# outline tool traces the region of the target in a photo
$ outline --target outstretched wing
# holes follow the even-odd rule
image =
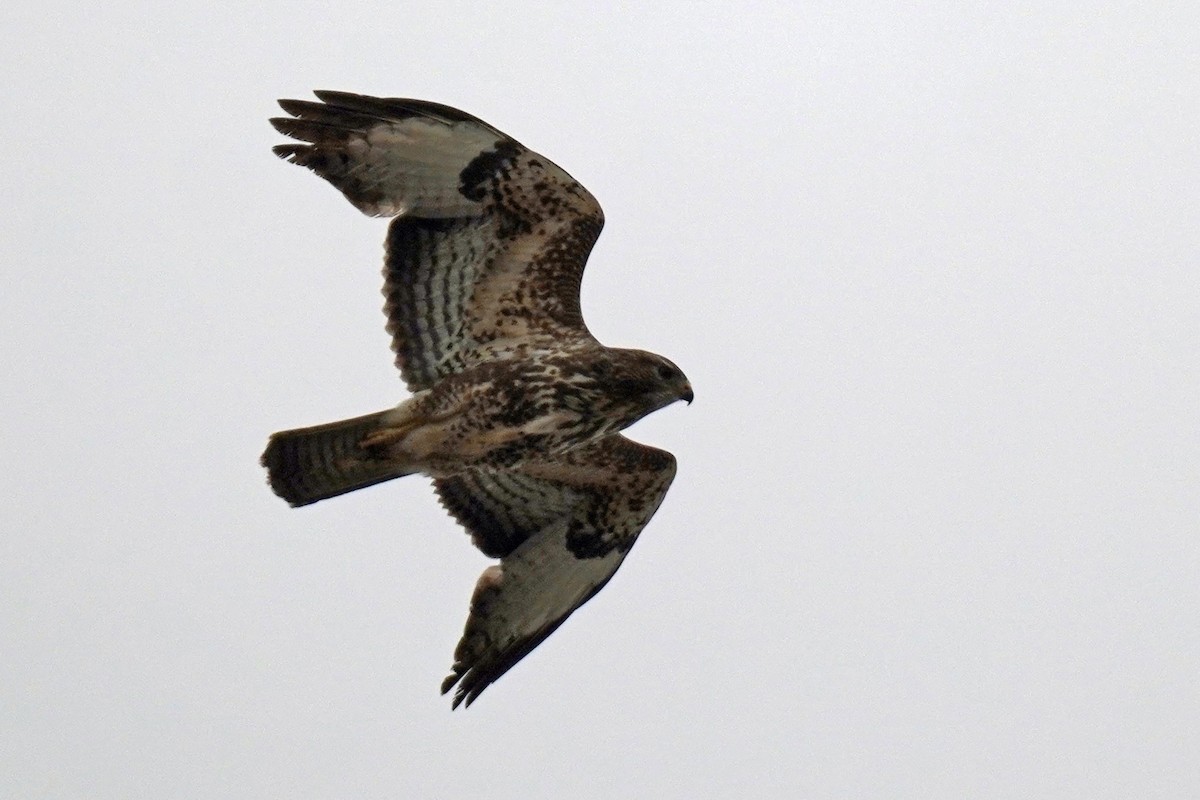
[[[669,453],[614,435],[550,460],[525,463],[518,472],[465,474],[434,481],[441,499],[486,554],[502,557],[499,564],[486,568],[476,584],[464,633],[457,647],[452,671],[442,684],[443,694],[456,686],[453,707],[469,703],[550,635],[568,616],[599,592],[619,567],[630,547],[660,505],[675,474],[675,458]]]
[[[409,388],[416,391],[518,342],[551,343],[590,337],[580,313],[579,289],[585,262],[604,223],[601,208],[589,192],[559,167],[479,119],[445,105],[416,100],[372,97],[318,90],[319,101],[281,100],[279,105],[293,117],[271,119],[277,130],[304,143],[275,146],[277,155],[313,170],[339,189],[358,208],[369,215],[394,217],[386,243],[384,305],[398,365]]]

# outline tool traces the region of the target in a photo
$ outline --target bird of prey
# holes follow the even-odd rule
[[[392,217],[385,244],[384,308],[397,366],[412,395],[390,409],[347,420],[273,434],[261,459],[274,492],[296,507],[411,474],[430,476],[442,503],[484,553],[500,561],[484,570],[472,594],[468,619],[441,693],[455,689],[452,707],[469,704],[606,584],[661,503],[676,471],[672,454],[634,442],[619,432],[645,415],[694,394],[678,366],[650,352],[604,347],[589,333],[581,316],[579,293],[584,264],[604,222],[600,206],[590,193],[558,166],[472,115],[434,102],[317,91],[318,101],[280,100],[289,116],[270,120],[278,131],[300,142],[278,145],[273,152],[320,175],[366,215]]]

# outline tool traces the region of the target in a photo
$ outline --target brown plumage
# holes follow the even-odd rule
[[[277,129],[302,143],[276,146],[274,152],[323,176],[365,214],[394,217],[387,236],[384,275],[385,312],[398,367],[413,395],[392,409],[339,422],[275,433],[262,457],[272,489],[292,505],[303,505],[416,472],[432,476],[442,502],[484,552],[502,560],[481,575],[471,602],[470,616],[443,693],[457,685],[453,706],[472,701],[606,584],[664,497],[676,469],[671,454],[630,441],[618,432],[647,414],[680,399],[692,401],[691,386],[676,365],[650,352],[604,347],[591,336],[582,319],[578,294],[584,265],[604,221],[597,201],[562,169],[476,118],[438,103],[317,91],[320,102],[280,100],[290,117],[271,119]]]

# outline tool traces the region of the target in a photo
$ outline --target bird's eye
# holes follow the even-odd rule
[[[660,365],[657,370],[659,377],[665,380],[669,380],[674,377],[675,371],[670,367],[666,365]]]

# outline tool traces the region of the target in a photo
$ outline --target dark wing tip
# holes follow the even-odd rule
[[[361,107],[378,103],[378,98],[351,92],[323,89],[317,89],[312,92],[321,102],[327,105],[349,108]]]
[[[441,683],[440,694],[445,695],[457,685],[452,702],[451,710],[456,710],[461,704],[467,709],[490,682],[486,681],[479,685],[468,677],[471,672],[470,668],[464,669],[462,663],[455,663],[451,673]]]
[[[305,117],[314,114],[318,114],[326,107],[323,104],[307,100],[281,98],[277,102],[280,107],[289,114],[295,117]]]
[[[306,145],[285,144],[272,146],[272,152],[284,160],[295,161],[302,153],[308,149]]]
[[[431,101],[410,98],[378,97],[334,90],[314,90],[314,95],[329,107],[335,108],[342,112],[352,112],[385,119],[403,119],[411,117],[420,117],[447,124],[458,122],[470,122],[489,130],[500,139],[512,139],[479,118],[455,107]]]

